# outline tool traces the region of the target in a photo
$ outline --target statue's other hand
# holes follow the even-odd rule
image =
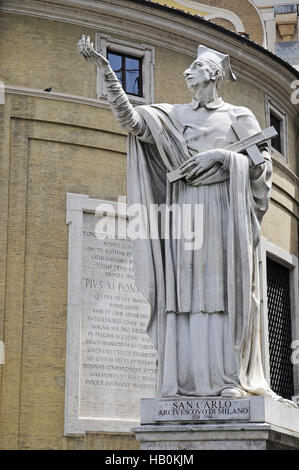
[[[213,149],[208,151],[197,154],[192,157],[185,162],[180,168],[181,174],[185,176],[186,180],[189,181],[196,178],[206,171],[210,169],[216,162],[223,163],[225,156],[225,149]]]
[[[90,61],[101,67],[109,66],[109,61],[103,56],[96,51],[95,51],[93,43],[91,41],[89,36],[85,37],[84,33],[81,38],[78,42],[78,49],[81,55],[88,61]]]

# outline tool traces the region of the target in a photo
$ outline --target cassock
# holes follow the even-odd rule
[[[224,148],[238,140],[230,124],[237,121],[242,122],[249,133],[253,134],[260,131],[259,123],[249,109],[228,104],[220,98],[202,107],[195,98],[190,104],[178,105],[161,104],[135,108],[143,120],[143,133],[139,135],[130,134],[128,142],[128,204],[142,204],[150,213],[151,204],[182,207],[202,207],[202,244],[200,248],[187,249],[183,231],[181,237],[174,236],[180,223],[175,217],[168,217],[163,221],[169,226],[160,228],[160,239],[149,237],[153,217],[146,220],[149,236],[144,239],[136,239],[133,243],[133,253],[137,286],[149,303],[152,310],[147,331],[158,350],[158,373],[157,396],[219,396],[225,388],[236,387],[245,394],[274,395],[264,377],[262,361],[259,275],[257,252],[260,235],[261,220],[268,207],[271,187],[272,166],[269,152],[263,151],[265,162],[257,167],[250,166],[249,157],[240,153],[227,151],[224,163],[217,163],[203,174],[188,183],[185,179],[170,183],[167,179],[167,173],[179,167],[191,156],[211,149]],[[198,230],[194,213],[190,210],[191,227]],[[162,237],[167,232],[169,237]]]

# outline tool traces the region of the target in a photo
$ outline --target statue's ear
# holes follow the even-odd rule
[[[216,80],[222,77],[222,74],[220,70],[218,68],[216,71],[212,73],[211,78],[211,80],[215,81]]]

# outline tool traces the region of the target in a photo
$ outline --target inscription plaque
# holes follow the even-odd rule
[[[245,399],[238,400],[220,399],[214,398],[216,399],[201,399],[179,400],[157,400],[157,404],[155,421],[203,421],[226,420],[234,420],[238,419],[245,420],[249,420],[249,400]]]
[[[96,417],[109,416],[113,418],[127,418],[135,413],[137,418],[140,397],[155,395],[155,368],[156,352],[145,332],[149,314],[149,306],[135,286],[131,244],[130,240],[98,239],[95,227],[100,217],[83,213],[83,246],[82,293],[81,344],[80,365],[81,369],[80,390],[80,416]]]
[[[135,285],[131,241],[122,237],[102,238],[99,232],[99,222],[109,214],[98,211],[102,204],[112,208],[117,216],[120,207],[117,203],[92,199],[85,195],[68,194],[67,219],[69,226],[69,259],[67,341],[66,399],[65,420],[65,435],[82,434],[87,431],[129,432],[132,427],[140,422],[140,399],[144,397],[153,397],[155,393],[156,365],[157,354],[146,333],[146,328],[149,317],[149,305],[138,291]],[[117,218],[117,226],[121,234],[125,233],[126,219],[123,215]],[[113,228],[113,216],[108,226]]]

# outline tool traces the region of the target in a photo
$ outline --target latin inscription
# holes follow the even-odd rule
[[[83,214],[83,249],[81,293],[82,303],[81,328],[80,377],[80,417],[138,418],[140,397],[151,397],[155,395],[156,352],[145,331],[149,317],[149,306],[137,289],[135,283],[131,244],[130,240],[100,239],[95,234],[95,226],[99,218],[89,214]]]

